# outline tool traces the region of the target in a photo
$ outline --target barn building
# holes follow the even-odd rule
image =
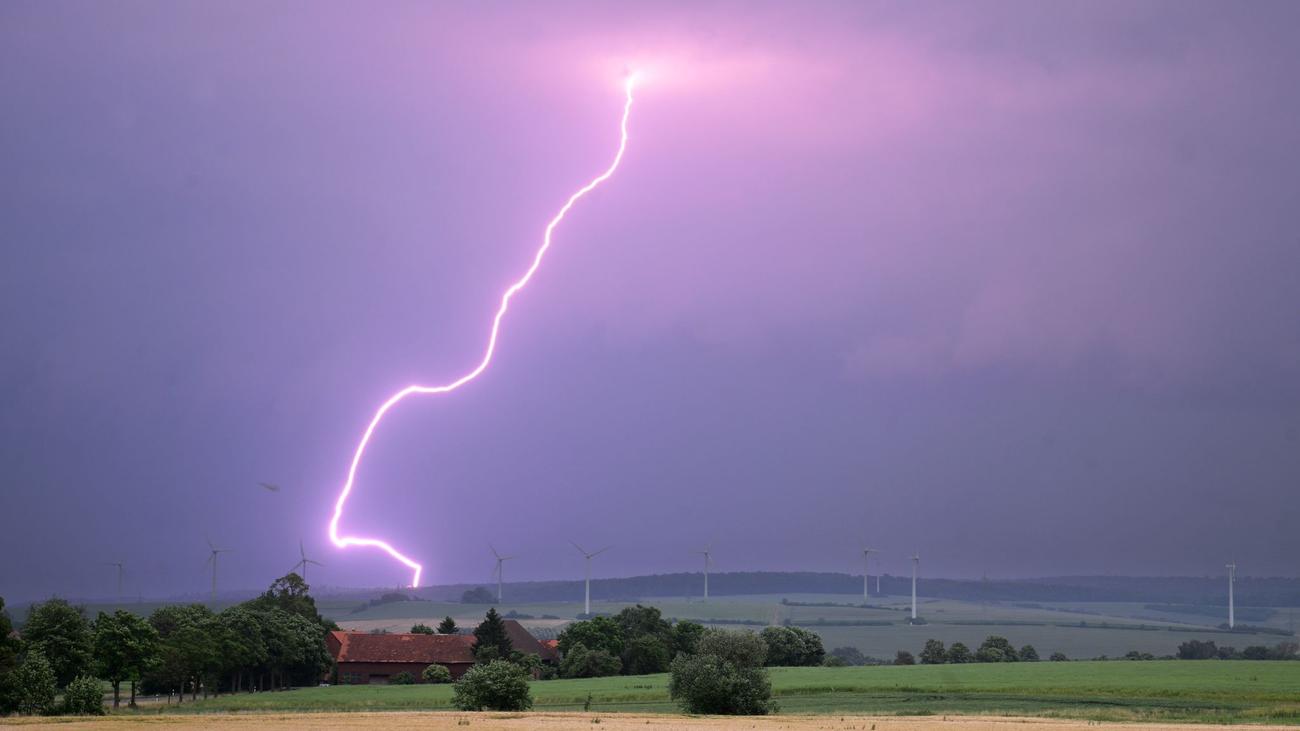
[[[473,649],[475,639],[472,635],[378,634],[350,631],[332,631],[327,637],[327,647],[337,666],[337,682],[341,684],[386,684],[392,676],[404,672],[409,673],[416,682],[422,682],[421,672],[431,664],[439,664],[448,668],[453,679],[459,678],[474,664]],[[514,649],[529,654],[538,655],[543,662],[556,663],[559,658],[557,649],[549,644],[540,642],[516,620],[505,620],[506,630]]]

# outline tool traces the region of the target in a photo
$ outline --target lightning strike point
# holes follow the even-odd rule
[[[447,384],[432,386],[412,384],[398,391],[381,404],[367,426],[354,452],[344,484],[337,498],[328,533],[331,542],[340,549],[354,546],[376,548],[386,553],[392,558],[412,570],[411,588],[418,588],[423,569],[421,565],[400,552],[387,542],[378,538],[339,535],[339,525],[347,501],[355,485],[357,472],[366,448],[383,418],[390,410],[408,396],[441,394],[453,391],[478,377],[490,365],[495,349],[501,324],[513,296],[525,287],[538,269],[546,253],[551,246],[553,232],[576,202],[612,176],[621,163],[628,141],[628,122],[633,101],[633,89],[638,74],[628,71],[624,80],[625,99],[620,126],[620,142],[612,162],[607,169],[571,195],[545,227],[541,244],[525,273],[505,290],[492,323],[484,353],[477,366],[464,375]]]

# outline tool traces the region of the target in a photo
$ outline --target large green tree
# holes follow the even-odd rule
[[[94,624],[94,653],[98,675],[111,682],[113,689],[113,708],[120,707],[120,685],[123,680],[131,680],[131,691],[130,706],[135,707],[135,683],[159,658],[159,639],[157,631],[144,619],[132,613],[118,609],[112,615],[100,612]]]
[[[276,608],[314,622],[329,630],[337,630],[338,626],[333,622],[322,617],[319,613],[313,597],[309,594],[309,585],[296,573],[292,572],[273,582],[265,593],[245,604],[251,608],[261,610]]]
[[[318,682],[328,667],[331,660],[325,646],[320,626],[298,615],[276,610],[260,613],[259,618],[268,654],[267,665],[271,678],[271,687],[283,688],[291,686],[295,682]]]
[[[622,609],[614,618],[621,631],[624,645],[620,657],[624,674],[634,675],[660,673],[667,670],[672,658],[676,653],[676,637],[671,623],[663,618],[659,608],[638,605]]]
[[[924,647],[919,657],[921,664],[944,664],[949,661],[949,657],[947,649],[942,641],[935,639],[928,639],[925,643]]]
[[[220,661],[215,616],[206,606],[200,604],[160,606],[149,618],[149,622],[158,633],[161,641],[159,654],[160,660],[153,673],[155,684],[161,688],[176,689],[181,700],[188,684],[192,699],[196,698],[199,686],[203,677],[210,674]]]
[[[976,661],[981,663],[998,662],[1016,662],[1019,658],[1015,649],[1006,638],[994,635],[989,635],[977,650],[975,654]]]
[[[267,612],[261,612],[244,605],[237,605],[224,610],[216,617],[222,629],[219,641],[220,671],[223,676],[229,678],[231,692],[238,692],[243,689],[246,680],[251,680],[255,672],[266,664],[269,655],[264,638],[261,617]]]
[[[438,634],[451,635],[458,634],[458,628],[453,618],[447,615],[439,624],[436,629]]]
[[[622,656],[625,640],[622,626],[614,618],[598,616],[587,620],[575,622],[567,626],[558,637],[558,648],[562,654],[567,654],[574,645],[581,644],[589,650],[603,650],[616,657]]]
[[[959,642],[955,642],[948,648],[946,661],[949,663],[960,664],[969,663],[973,661],[973,657],[968,647],[963,643]]]
[[[58,685],[63,686],[91,667],[93,643],[91,632],[82,608],[72,606],[65,600],[56,598],[43,603],[32,605],[23,629],[24,640],[29,648],[39,650],[49,663],[54,672]]]
[[[484,619],[474,630],[475,641],[473,647],[474,656],[482,661],[489,661],[495,659],[508,660],[513,649],[511,641],[507,633],[504,621],[494,607],[488,610]]]

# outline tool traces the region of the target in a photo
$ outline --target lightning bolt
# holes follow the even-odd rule
[[[629,75],[625,82],[625,100],[620,126],[620,142],[612,162],[607,169],[571,195],[545,228],[541,245],[525,273],[504,292],[492,323],[485,350],[476,367],[450,383],[433,386],[411,384],[395,393],[382,403],[371,419],[354,452],[348,471],[346,480],[337,499],[328,531],[330,540],[338,547],[362,546],[380,549],[413,571],[411,588],[417,587],[422,573],[422,566],[396,549],[389,543],[379,538],[339,535],[339,525],[347,501],[355,486],[356,474],[366,449],[381,421],[390,410],[409,396],[441,394],[453,391],[475,379],[487,369],[493,358],[502,321],[508,310],[512,298],[527,285],[539,268],[545,255],[552,245],[553,232],[576,203],[583,197],[612,176],[619,166],[628,142],[628,122],[632,106],[635,75]]]

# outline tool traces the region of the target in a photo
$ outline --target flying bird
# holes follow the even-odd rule
[[[278,484],[263,482],[257,482],[260,486],[271,492],[279,492],[281,488]]]

